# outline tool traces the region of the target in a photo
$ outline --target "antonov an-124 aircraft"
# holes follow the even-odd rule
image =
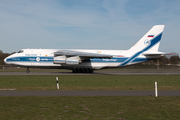
[[[164,25],[155,25],[133,46],[128,50],[96,50],[74,49],[23,49],[18,52],[11,55],[4,59],[4,62],[7,64],[14,65],[27,68],[26,72],[30,72],[28,68],[46,68],[67,69],[71,69],[73,73],[91,73],[96,69],[110,68],[119,67],[135,64],[144,62],[148,60],[156,59],[160,57],[166,53],[162,52],[159,52],[158,50],[164,27]]]

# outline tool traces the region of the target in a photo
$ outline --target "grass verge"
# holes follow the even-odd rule
[[[119,75],[121,76],[113,75],[83,75],[79,76],[75,75],[70,76],[66,76],[62,75],[64,76],[58,76],[59,77],[60,90],[84,90],[82,91],[89,90],[154,90],[154,82],[157,81],[158,83],[158,90],[162,90],[168,91],[175,90],[179,91],[180,89],[180,75],[127,75]],[[18,91],[39,91],[56,90],[56,79],[55,79],[57,76],[44,76],[39,75],[35,76],[0,76],[0,89],[14,89],[14,88]]]
[[[180,97],[160,97],[156,98],[152,97],[98,97],[67,97],[62,97],[0,97],[0,115],[2,120],[15,120],[19,119],[34,120],[50,120],[48,119],[54,120],[58,119],[77,120],[93,120],[105,119],[136,120],[171,120],[176,119],[176,120],[180,119]]]

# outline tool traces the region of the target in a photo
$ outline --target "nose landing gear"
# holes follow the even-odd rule
[[[26,71],[28,74],[30,71],[28,67]]]

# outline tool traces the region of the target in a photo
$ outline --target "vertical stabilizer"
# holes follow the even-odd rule
[[[146,51],[157,52],[158,50],[161,38],[164,27],[164,25],[156,25],[152,27],[134,46],[132,46],[129,50],[133,52],[138,52],[143,50],[144,52]]]

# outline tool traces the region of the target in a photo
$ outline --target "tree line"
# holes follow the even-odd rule
[[[180,59],[177,53],[176,55],[174,55],[168,58],[165,56],[160,57],[159,59],[159,63],[163,65],[175,65],[180,64]]]
[[[2,49],[1,51],[0,49],[0,66],[1,66],[5,65],[4,60],[4,59],[10,55],[12,54],[7,53],[3,53]]]

